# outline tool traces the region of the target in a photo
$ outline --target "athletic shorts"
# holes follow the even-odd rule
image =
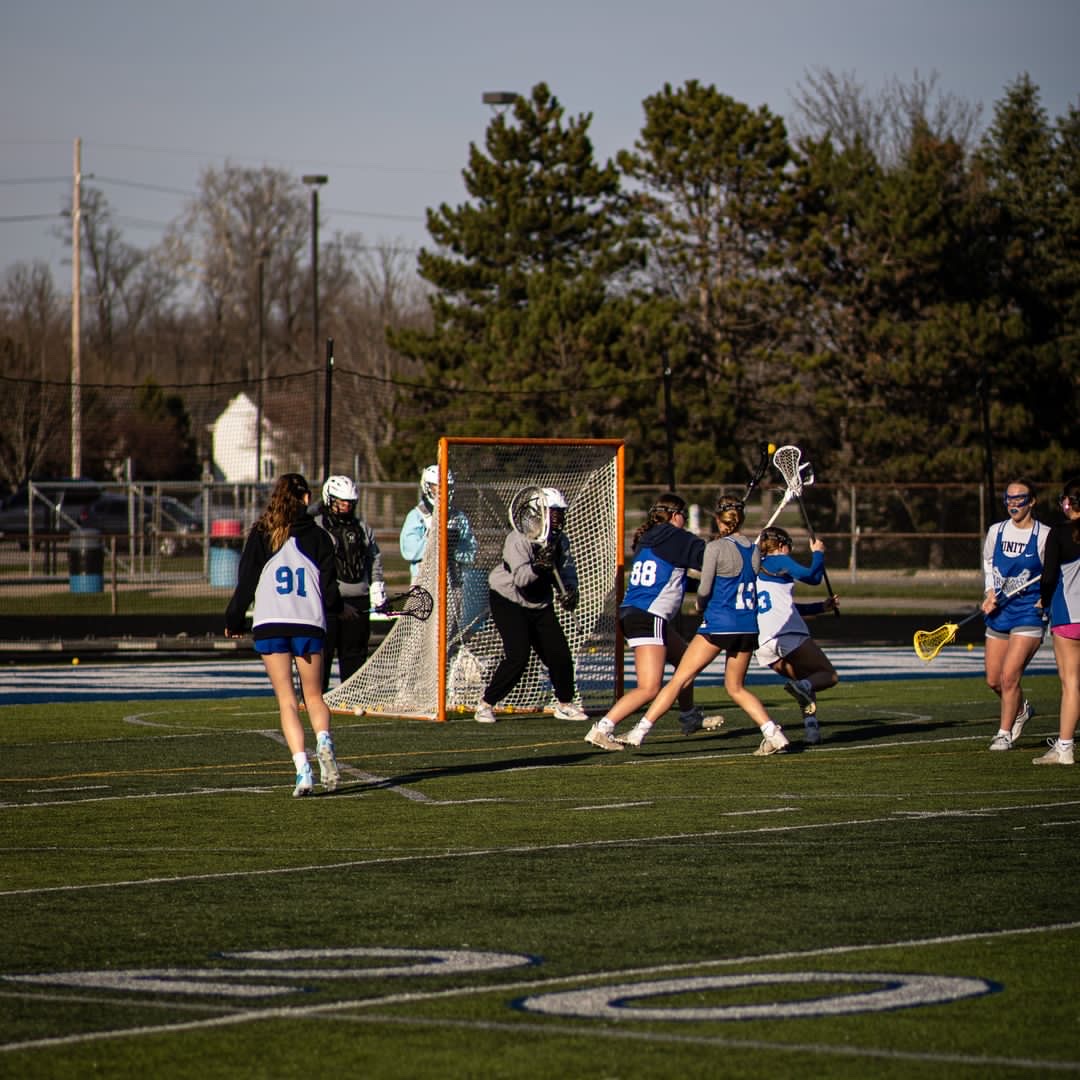
[[[758,647],[758,635],[747,633],[713,634],[702,633],[706,640],[716,648],[724,652],[729,659],[734,657],[740,653],[755,652]]]
[[[1045,628],[1041,623],[1037,625],[1017,625],[1007,632],[999,631],[987,627],[985,635],[986,639],[1007,640],[1012,636],[1030,637],[1042,640],[1045,635]]]
[[[1064,638],[1075,640],[1080,640],[1080,623],[1071,623],[1067,624],[1058,624],[1052,628],[1052,634]]]
[[[255,651],[261,655],[283,653],[304,657],[315,654],[320,654],[323,650],[323,638],[304,636],[294,637],[275,637],[255,640],[254,645]]]
[[[782,659],[790,655],[809,640],[809,633],[791,632],[782,634],[765,642],[760,644],[755,654],[755,658],[762,667],[770,667]]]
[[[627,608],[625,614],[621,616],[620,622],[626,646],[630,648],[652,645],[667,647],[668,623],[663,617],[635,608]]]

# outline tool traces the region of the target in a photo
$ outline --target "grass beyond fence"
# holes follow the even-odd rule
[[[996,702],[979,678],[850,682],[821,697],[823,744],[804,751],[794,706],[776,681],[760,693],[793,737],[792,753],[757,759],[755,730],[727,703],[721,731],[684,738],[670,715],[639,751],[605,754],[582,743],[583,725],[525,716],[489,726],[335,717],[344,783],[334,795],[291,799],[292,773],[269,692],[256,698],[31,705],[0,708],[0,811],[6,820],[0,864],[0,919],[6,930],[0,973],[0,1072],[16,1077],[306,1077],[321,1071],[368,1077],[565,1077],[958,1078],[1036,1077],[1080,1073],[1080,1043],[1073,992],[1080,950],[1077,902],[1080,771],[1030,764],[1056,726],[1057,678],[1038,675],[1025,685],[1039,712],[1012,753],[988,753]],[[698,693],[712,712],[719,690]],[[154,685],[153,665],[132,672]]]

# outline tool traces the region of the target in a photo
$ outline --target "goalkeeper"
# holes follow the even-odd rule
[[[421,473],[418,502],[407,514],[399,535],[399,544],[401,555],[409,565],[411,585],[416,583],[427,548],[428,537],[435,519],[434,514],[439,498],[439,465],[429,465]],[[448,499],[449,515],[447,533],[453,563],[470,565],[475,561],[478,545],[466,514],[453,506],[454,494],[454,474],[448,471]]]
[[[546,541],[534,542],[516,528],[509,533],[503,545],[502,559],[488,575],[490,613],[502,640],[504,654],[492,676],[475,713],[477,723],[496,723],[495,705],[512,693],[524,674],[533,651],[547,668],[558,703],[553,715],[558,719],[585,721],[588,715],[574,702],[575,683],[572,653],[554,610],[557,591],[559,602],[569,611],[576,607],[578,596],[578,576],[565,529],[567,502],[558,489],[546,488],[537,492],[535,514],[549,517]]]
[[[322,500],[308,511],[333,540],[338,581],[344,604],[341,615],[328,614],[323,672],[323,691],[328,690],[333,656],[337,653],[340,682],[345,682],[365,661],[370,640],[370,610],[382,606],[386,598],[382,555],[372,528],[356,515],[359,493],[357,486],[349,476],[337,475],[328,478],[322,487]]]

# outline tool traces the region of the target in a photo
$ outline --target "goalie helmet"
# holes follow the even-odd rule
[[[420,487],[420,495],[421,499],[429,511],[433,509],[438,497],[439,479],[439,466],[435,464],[425,468],[421,474]],[[452,471],[448,471],[447,475],[448,489],[448,505],[452,505],[454,496],[454,477]]]
[[[352,479],[343,475],[335,475],[328,478],[322,489],[323,503],[328,504],[333,499],[355,502],[360,498],[358,488]]]
[[[333,475],[328,478],[322,487],[322,499],[324,511],[329,518],[340,522],[352,518],[359,495],[358,488],[352,479],[343,475]],[[334,511],[334,500],[339,500],[350,504],[347,511],[342,515]]]
[[[547,487],[542,490],[550,530],[558,532],[562,530],[565,522],[568,505],[564,496],[557,488]]]

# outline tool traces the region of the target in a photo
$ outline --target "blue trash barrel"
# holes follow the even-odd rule
[[[212,587],[236,588],[242,543],[242,524],[240,520],[225,519],[211,522],[209,565],[209,582]]]
[[[75,593],[102,593],[104,585],[104,548],[99,530],[87,529],[78,529],[71,534],[68,550],[70,592]]]

